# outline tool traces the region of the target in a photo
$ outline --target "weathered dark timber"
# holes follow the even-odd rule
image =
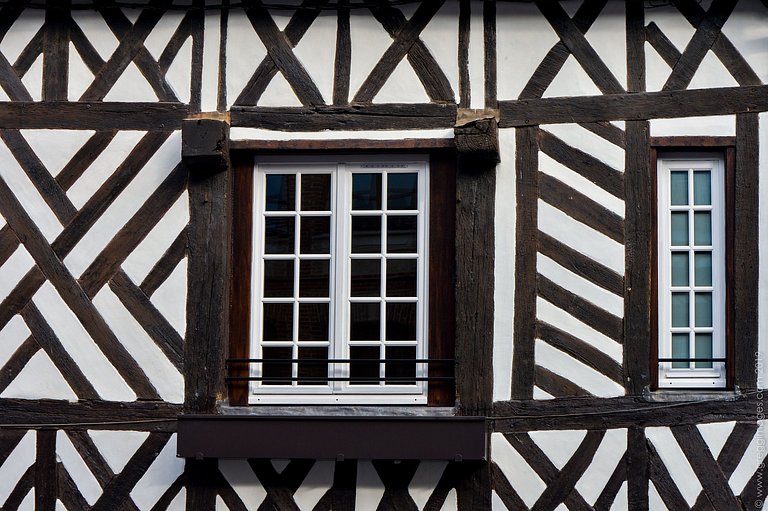
[[[492,463],[491,466],[493,489],[508,509],[526,509],[527,507],[522,499],[509,482],[503,472],[496,463]]]
[[[298,511],[298,507],[292,495],[297,491],[313,466],[316,460],[292,460],[284,470],[278,474],[270,460],[261,460],[251,459],[247,461],[267,492],[267,497],[263,504],[266,509],[293,510]]]
[[[354,511],[355,505],[355,496],[357,481],[357,460],[345,460],[343,461],[336,461],[334,468],[333,482],[331,487],[318,502],[314,509],[318,511]]]
[[[88,467],[91,472],[102,487],[106,485],[111,479],[115,475],[110,467],[88,433],[81,430],[67,430],[66,435],[69,439]]]
[[[734,224],[734,272],[733,276],[735,321],[734,322],[736,343],[734,383],[744,389],[754,389],[757,385],[754,354],[758,351],[758,293],[756,276],[759,270],[759,227],[758,223],[759,183],[759,125],[758,114],[739,114],[736,119],[736,139],[737,137],[734,201],[736,216]]]
[[[496,4],[495,0],[485,0],[483,4],[484,49],[485,53],[484,64],[485,90],[485,108],[493,109],[497,108],[497,59],[496,36]]]
[[[499,143],[497,121],[492,117],[483,117],[458,125],[454,129],[458,161],[458,165],[468,171],[484,171],[500,162]]]
[[[380,501],[379,505],[383,509],[417,509],[417,506],[408,491],[408,487],[412,480],[418,468],[419,462],[415,460],[409,460],[397,463],[390,460],[375,460],[373,465],[379,477],[384,484],[385,491]]]
[[[765,469],[764,466],[758,468],[744,487],[740,496],[741,503],[751,511],[760,511],[763,506],[757,507],[758,500],[762,504],[762,500],[765,496],[764,476]],[[767,459],[763,458],[763,464]]]
[[[35,509],[54,509],[58,492],[56,472],[56,430],[45,429],[37,432],[37,437],[35,465]]]
[[[5,429],[0,431],[0,465],[4,464],[11,453],[15,450],[19,443],[26,434],[27,432],[23,430],[9,430]]]
[[[43,44],[45,35],[45,31],[41,28],[34,36],[19,55],[13,64],[13,68],[18,75],[21,76],[25,75],[38,58],[43,52]]]
[[[582,277],[596,285],[605,289],[619,296],[623,296],[623,286],[624,278],[617,273],[543,232],[539,231],[537,234],[540,253],[556,262],[565,268]]]
[[[459,108],[469,108],[471,104],[471,89],[469,67],[469,52],[471,21],[471,10],[472,8],[470,0],[460,0],[459,4],[458,49],[459,83]]]
[[[331,106],[309,108],[279,107],[233,107],[231,111],[231,126],[236,127],[248,127],[286,131],[315,131],[335,129],[356,130],[388,129],[395,130],[453,128],[456,118],[456,107],[452,104],[374,104],[369,105]]]
[[[667,64],[673,69],[682,55],[680,52],[661,30],[655,22],[650,22],[645,29],[645,35],[646,39]]]
[[[628,393],[637,395],[642,393],[644,387],[651,383],[649,364],[651,359],[651,329],[656,327],[651,322],[651,305],[652,301],[650,272],[654,271],[651,260],[652,218],[655,213],[652,209],[653,200],[652,193],[651,173],[649,168],[648,123],[641,121],[628,121],[626,126],[627,140],[627,147],[625,159],[625,280],[624,303],[624,353],[625,387]]]
[[[182,123],[182,147],[181,152],[182,160],[191,172],[202,173],[209,173],[225,171],[229,166],[229,154],[230,150],[229,137],[229,124],[223,119],[201,118],[185,119]]]
[[[34,487],[35,481],[35,468],[32,464],[24,473],[18,481],[14,488],[11,492],[3,505],[3,509],[18,509],[30,490]]]
[[[180,103],[122,103],[100,102],[95,103],[79,102],[32,102],[30,98],[16,102],[0,102],[0,125],[7,129],[66,129],[76,125],[79,129],[102,130],[170,130],[179,128],[182,120],[187,116],[187,106]]]
[[[646,72],[644,47],[645,41],[645,34],[644,25],[645,21],[644,4],[628,0],[625,2],[626,16],[626,34],[627,56],[627,84],[629,92],[642,92],[646,90]]]
[[[593,123],[579,123],[580,126],[596,134],[602,138],[623,149],[626,148],[625,132],[620,128],[608,122],[595,122]]]
[[[491,464],[487,462],[469,462],[462,462],[463,474],[457,485],[457,509],[463,511],[469,511],[479,509],[490,509],[492,496],[491,489],[491,474],[490,468]]]
[[[681,510],[690,509],[685,499],[676,485],[667,468],[661,459],[655,447],[651,442],[647,442],[648,456],[648,471],[649,477],[664,503],[668,509],[677,509]]]
[[[341,0],[339,3],[339,8],[337,12],[337,30],[334,69],[333,102],[334,105],[343,105],[348,104],[349,100],[350,77],[351,67],[351,46],[350,23],[350,11],[347,5],[347,0]]]
[[[10,227],[6,225],[0,231],[0,265],[1,267],[19,246],[19,242],[15,235]]]
[[[227,172],[203,176],[191,175],[189,181],[190,217],[188,245],[188,286],[187,327],[184,349],[185,410],[189,412],[212,412],[218,400],[223,399],[224,385],[224,359],[227,347],[228,333],[228,241],[229,237],[228,214],[228,179]]]
[[[752,112],[760,112],[768,110],[768,85],[685,90],[561,98],[529,99],[513,101],[499,101],[500,117],[499,127],[503,128],[543,124],[621,120],[637,120],[661,118],[708,116]]]
[[[42,95],[43,101],[67,100],[68,84],[69,49],[69,28],[71,21],[69,13],[65,10],[69,4],[69,0],[58,1],[55,9],[47,9],[45,15],[45,24],[43,28],[43,74]]]
[[[736,145],[736,137],[724,136],[670,136],[668,137],[649,137],[649,144],[654,147],[675,149],[679,148],[694,149],[697,151],[710,151],[722,153],[722,148],[733,147]]]
[[[189,459],[185,463],[184,475],[187,489],[186,509],[189,511],[204,510],[214,510],[216,507],[216,490],[214,482],[217,478],[218,472],[218,460],[214,459],[201,460]]]
[[[562,211],[567,215],[612,239],[620,244],[624,244],[624,221],[622,217],[604,207],[595,201],[559,180],[542,172],[539,177],[539,197],[545,202]]]
[[[668,426],[733,421],[755,421],[757,417],[756,406],[758,401],[753,393],[734,401],[711,399],[696,401],[668,403],[649,403],[638,397],[625,396],[610,398],[584,397],[560,398],[553,400],[531,400],[495,402],[492,419],[495,432],[517,432],[541,430],[574,429],[598,429],[623,428],[631,426],[645,427]]]
[[[726,477],[730,478],[745,454],[748,447],[758,428],[758,423],[747,423],[739,422],[735,426],[717,458],[717,462]]]
[[[226,80],[227,76],[226,72],[227,68],[227,48],[229,17],[229,10],[225,9],[221,12],[220,23],[220,31],[219,52],[218,67],[219,71],[218,76],[217,107],[217,111],[224,112],[227,108],[227,93]],[[228,6],[228,0],[224,0],[224,4]]]
[[[442,476],[435,486],[435,488],[424,506],[424,511],[437,511],[443,508],[451,489],[456,487],[463,476],[466,466],[472,467],[472,463],[466,464],[454,461],[449,463],[443,472]]]
[[[455,138],[447,138],[422,139],[416,138],[403,138],[401,139],[382,140],[364,139],[323,140],[302,139],[286,140],[234,140],[230,142],[230,146],[233,150],[270,151],[337,151],[343,152],[354,151],[388,151],[450,149],[455,149]]]
[[[538,159],[537,128],[521,128],[516,131],[516,253],[515,257],[516,279],[514,306],[514,335],[511,396],[517,399],[531,399],[533,394],[534,366],[534,350],[536,303],[536,258],[537,246]]]
[[[21,102],[33,101],[32,97],[29,93],[14,69],[4,55],[0,55],[0,86],[11,100]]]
[[[85,64],[94,76],[104,66],[105,62],[98,52],[79,26],[75,23],[71,23],[69,27],[70,32],[69,34],[70,40]]]
[[[203,55],[205,20],[205,12],[201,9],[186,13],[189,18],[189,29],[187,33],[177,31],[174,35],[161,56],[161,60],[168,50],[173,51],[174,45],[183,45],[183,41],[191,35],[192,41],[191,72],[190,87],[190,97],[189,101],[190,111],[201,111],[202,107]],[[200,0],[195,1],[198,6],[204,5]]]
[[[65,467],[60,461],[57,465],[56,475],[57,481],[58,497],[62,504],[68,509],[88,509],[89,505]],[[126,503],[122,509],[138,509],[134,506],[132,507]]]
[[[16,377],[40,348],[34,338],[30,336],[24,341],[20,345],[8,359],[3,366],[3,370],[0,374],[0,392],[4,391],[5,389]]]
[[[171,274],[186,255],[186,248],[188,235],[186,227],[177,237],[140,284],[141,289],[149,298]]]
[[[194,23],[196,32],[200,30],[199,25],[199,18],[197,11],[192,11],[186,13],[171,37],[167,45],[162,52],[157,62],[163,74],[166,74],[176,56],[186,41],[192,34],[192,28]],[[198,70],[196,66],[197,62],[193,62],[194,74],[197,74]],[[193,48],[193,61],[197,58],[196,48]],[[199,109],[199,103],[196,108],[195,110]],[[198,79],[196,76],[192,79]]]
[[[82,146],[56,176],[56,181],[64,191],[68,190],[87,169],[104,151],[117,133],[116,129],[108,131],[98,131]]]
[[[568,397],[589,396],[591,393],[564,377],[539,365],[535,365],[534,370],[534,385],[551,395],[557,397]]]
[[[617,495],[627,478],[626,469],[626,452],[619,461],[608,481],[606,482],[602,491],[595,502],[594,507],[595,511],[608,511],[611,507]]]
[[[644,428],[637,425],[631,425],[628,429],[626,458],[627,468],[628,497],[629,511],[645,511],[649,509],[648,505],[649,481],[649,453]]]

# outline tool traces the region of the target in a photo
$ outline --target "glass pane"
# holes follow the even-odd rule
[[[266,174],[266,211],[293,211],[295,207],[295,175]]]
[[[310,217],[302,216],[301,221],[300,246],[302,254],[330,254],[330,217],[325,216],[321,217]]]
[[[710,171],[694,171],[694,204],[699,205],[711,205],[711,184]]]
[[[353,173],[352,210],[377,210],[381,209],[381,174],[371,174]]]
[[[698,246],[708,246],[712,244],[711,216],[711,212],[694,212],[694,243]]]
[[[415,297],[417,293],[417,259],[394,260],[390,258],[387,263],[386,289],[388,297]]]
[[[688,252],[673,252],[671,256],[671,286],[688,286],[689,280],[689,257]]]
[[[361,341],[380,340],[380,303],[350,303],[350,341]]]
[[[709,252],[697,252],[694,254],[695,274],[695,286],[712,286],[712,254]]]
[[[388,216],[387,221],[387,251],[390,253],[417,253],[417,216]]]
[[[265,220],[265,254],[294,254],[294,217],[267,217]]]
[[[327,384],[328,370],[328,347],[300,347],[298,350],[298,358],[299,360],[297,369],[298,383],[305,385],[323,385]]]
[[[381,216],[352,216],[352,226],[351,241],[352,253],[381,253]]]
[[[299,303],[299,324],[298,341],[329,341],[329,303]]]
[[[672,334],[672,358],[689,358],[689,338],[688,334]],[[689,368],[689,363],[687,362],[672,362],[672,368]]]
[[[329,297],[329,260],[301,260],[299,272],[299,297]]]
[[[687,292],[683,293],[679,293],[672,292],[672,327],[685,327],[689,326],[689,295]]]
[[[262,364],[262,375],[265,379],[261,381],[265,385],[291,385],[292,367],[290,360],[292,357],[292,347],[262,347],[262,357],[264,361]]]
[[[388,196],[387,205],[388,209],[407,210],[417,210],[417,181],[418,175],[415,173],[390,173],[388,176]]]
[[[269,298],[276,297],[293,297],[294,273],[294,261],[292,260],[264,260],[264,296]]]
[[[670,174],[671,200],[671,205],[688,205],[688,171],[672,171]]]
[[[388,303],[386,306],[386,340],[391,341],[412,340],[416,341],[416,319],[417,303]]]
[[[696,358],[713,358],[712,334],[695,334],[695,348]],[[695,362],[695,368],[713,368],[713,363],[711,362]]]
[[[262,339],[265,341],[291,341],[293,328],[293,303],[263,303],[263,328]]]
[[[695,293],[695,327],[712,327],[712,293]]]
[[[353,259],[351,262],[351,296],[355,297],[364,296],[381,296],[381,261],[378,259]]]
[[[410,380],[407,378],[415,378],[416,372],[416,346],[388,346],[385,350],[386,357],[385,370],[386,384],[412,385],[416,384],[415,380]]]
[[[352,346],[350,349],[350,371],[351,385],[360,384],[375,385],[379,385],[379,372],[380,348],[377,346],[373,347],[363,346]]]
[[[671,244],[674,246],[684,246],[688,245],[688,212],[671,212]]]
[[[330,211],[330,202],[331,174],[301,174],[301,209],[304,211]]]

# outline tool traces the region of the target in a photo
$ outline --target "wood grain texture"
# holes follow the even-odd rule
[[[56,430],[38,430],[36,437],[36,451],[34,476],[35,496],[35,509],[54,509],[58,492],[56,472]]]
[[[626,149],[626,140],[624,131],[620,128],[608,122],[602,121],[590,123],[579,123],[580,126],[596,134],[605,140],[623,149]]]
[[[140,284],[141,290],[149,297],[163,284],[186,255],[188,234],[185,228],[177,237]]]
[[[651,442],[647,442],[648,454],[648,469],[649,477],[662,500],[669,509],[676,509],[685,510],[690,508],[671,476],[668,470],[655,447]]]
[[[471,88],[469,66],[469,51],[471,32],[471,13],[472,5],[471,0],[460,0],[459,5],[458,48],[459,84],[459,108],[469,108],[471,104]]]
[[[351,63],[350,11],[347,5],[348,0],[341,0],[339,4],[339,8],[337,12],[337,29],[335,55],[334,70],[333,101],[333,105],[344,105],[349,103]]]
[[[89,505],[77,486],[77,485],[63,464],[59,462],[56,467],[56,472],[58,492],[59,501],[68,509],[88,509]],[[126,503],[122,509],[138,509],[134,506],[132,507]]]
[[[535,364],[534,371],[534,385],[538,387],[545,392],[556,397],[570,397],[589,396],[591,393],[564,377],[550,370]]]
[[[485,108],[490,109],[497,109],[497,48],[496,25],[497,21],[496,6],[495,0],[485,0],[483,3],[483,10],[484,50],[485,54],[484,63],[485,95]]]
[[[645,38],[656,51],[663,60],[668,64],[670,68],[674,68],[682,54],[662,31],[655,22],[650,22],[645,28]]]
[[[627,480],[629,511],[645,511],[649,509],[649,454],[644,428],[637,425],[628,427],[626,460],[627,466]]]
[[[205,459],[201,460],[191,459],[187,459],[185,463],[184,476],[187,490],[186,507],[187,511],[208,510],[212,511],[216,509],[216,488],[214,482],[219,478],[218,460],[214,459]]]
[[[610,477],[604,486],[594,505],[595,511],[608,511],[612,506],[627,477],[626,468],[626,452],[620,459]]]
[[[178,129],[188,112],[188,107],[180,103],[123,103],[101,102],[96,103],[80,102],[34,102],[30,99],[11,102],[0,102],[0,125],[7,129],[70,129],[74,127],[85,130],[165,130]]]
[[[69,27],[72,22],[69,13],[66,9],[70,6],[68,0],[57,2],[56,8],[46,8],[43,41],[43,70],[42,97],[44,101],[67,100],[68,88],[69,44]]]

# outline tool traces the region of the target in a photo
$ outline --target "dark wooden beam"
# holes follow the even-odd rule
[[[456,126],[454,130],[455,136],[455,144],[457,151],[459,166],[469,171],[475,170],[484,171],[500,162],[498,131],[498,126],[496,118],[481,116],[478,118],[470,119]],[[461,117],[461,109],[458,113]]]
[[[37,432],[35,468],[35,509],[54,509],[58,493],[56,471],[56,431],[52,429],[46,429]]]
[[[415,139],[404,138],[387,140],[361,139],[326,140],[301,139],[285,140],[234,140],[229,142],[231,150],[270,151],[385,151],[420,150],[445,149],[455,149],[455,138],[433,139]]]
[[[75,128],[85,130],[171,130],[180,128],[182,119],[187,118],[187,105],[180,103],[123,103],[101,102],[88,103],[84,102],[0,102],[0,125],[8,129],[71,129]]]
[[[182,148],[181,152],[182,160],[191,171],[197,173],[213,173],[227,170],[229,163],[230,144],[229,139],[229,124],[225,119],[203,118],[195,118],[182,120]]]
[[[69,13],[66,9],[70,6],[68,0],[53,2],[49,0],[49,6],[46,10],[43,40],[43,73],[42,96],[44,101],[53,101],[57,100],[66,101],[68,94],[69,40],[69,27],[72,22]]]

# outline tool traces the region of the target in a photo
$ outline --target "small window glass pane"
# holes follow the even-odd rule
[[[694,241],[696,246],[708,246],[712,244],[711,213],[709,212],[694,212]]]
[[[372,347],[366,346],[352,346],[350,349],[350,371],[351,385],[378,385],[380,374],[379,362],[380,358],[380,348],[377,346]]]
[[[292,297],[294,293],[293,287],[294,285],[294,262],[292,258],[291,260],[264,260],[264,296],[268,298],[279,297]]]
[[[351,296],[355,297],[376,296],[381,296],[381,260],[377,259],[353,259],[351,262]]]
[[[328,373],[328,347],[300,347],[298,350],[298,358],[299,360],[297,369],[298,383],[301,385],[325,385],[329,382],[327,381]]]
[[[415,297],[417,288],[417,260],[413,259],[396,260],[390,259],[387,262],[387,297]]]
[[[262,339],[265,341],[291,341],[293,329],[293,303],[263,303],[263,330]]]
[[[299,322],[298,341],[322,341],[324,342],[329,340],[329,303],[299,303]]]
[[[671,244],[674,246],[687,246],[689,237],[688,234],[688,212],[671,212]]]
[[[710,171],[694,171],[694,204],[699,205],[711,205],[711,184]]]
[[[386,357],[385,370],[386,383],[396,385],[413,385],[417,382],[414,379],[416,374],[416,346],[388,346],[385,350]]]
[[[380,340],[380,303],[359,303],[355,302],[350,304],[350,341],[363,341]]]
[[[265,206],[267,211],[293,211],[295,207],[295,182],[296,176],[292,174],[287,175],[273,174],[266,174],[266,204]]]
[[[417,209],[417,173],[390,173],[388,176],[388,189],[387,193],[388,197],[387,205],[388,209],[395,210],[413,210]]]
[[[301,232],[300,236],[301,250],[301,254],[330,254],[330,217],[325,216],[321,217],[309,217],[303,216],[301,219]]]
[[[695,327],[712,327],[712,293],[695,293]]]
[[[330,202],[331,174],[301,174],[301,209],[304,211],[330,211]]]
[[[387,251],[390,253],[417,253],[417,216],[388,216],[387,221]]]
[[[689,256],[688,252],[674,252],[671,256],[671,282],[672,286],[688,286],[689,280]]]
[[[678,292],[672,292],[672,327],[685,327],[689,326],[689,294],[686,292],[682,293]]]
[[[671,198],[671,205],[688,205],[688,171],[672,171],[670,174]]]
[[[381,253],[381,216],[352,216],[352,222],[351,245],[352,253]]]
[[[695,272],[695,286],[712,286],[712,254],[709,252],[696,252],[694,256]]]
[[[299,297],[329,297],[329,260],[300,260],[299,281]]]
[[[696,358],[713,358],[712,334],[695,334],[695,346]],[[695,368],[713,368],[713,363],[711,362],[695,362]]]
[[[292,347],[264,347],[262,350],[262,358],[265,360],[262,363],[262,384],[267,385],[291,385],[292,365],[290,361],[292,357]]]
[[[689,338],[688,334],[672,334],[672,358],[689,358]],[[672,368],[689,368],[689,363],[687,362],[672,362]]]
[[[381,174],[357,173],[353,173],[352,210],[381,210]]]
[[[294,217],[267,217],[265,220],[265,254],[294,254]]]
[[[386,339],[389,341],[405,341],[416,340],[416,323],[417,303],[388,303],[386,306]]]

